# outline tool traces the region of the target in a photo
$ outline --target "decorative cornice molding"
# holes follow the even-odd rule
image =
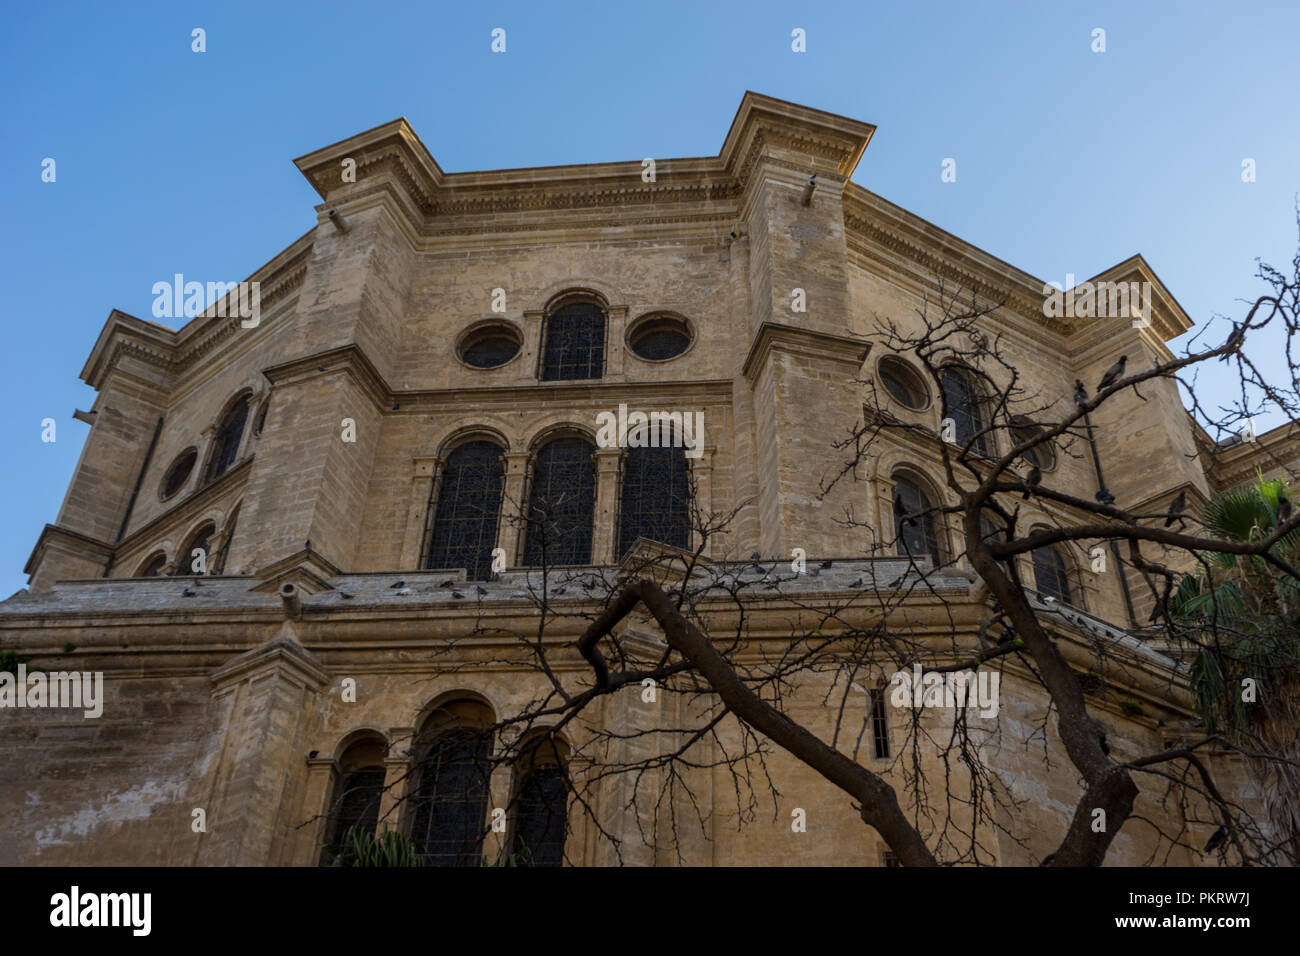
[[[850,364],[856,370],[866,358],[872,343],[863,339],[780,323],[764,321],[754,338],[742,368],[742,373],[747,380],[751,380],[772,352],[788,352]]]

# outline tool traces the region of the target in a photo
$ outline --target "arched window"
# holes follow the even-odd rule
[[[549,316],[545,324],[542,354],[541,381],[597,379],[602,377],[605,336],[605,316],[603,310],[593,302],[582,301],[564,305]]]
[[[954,367],[947,367],[941,371],[940,377],[946,404],[946,414],[955,424],[955,441],[958,447],[964,449],[971,440],[986,427],[983,412],[980,391],[971,373],[966,370]],[[970,451],[981,456],[988,456],[990,447],[987,434],[979,436],[971,445]]]
[[[531,748],[523,758],[517,798],[517,806],[512,854],[520,866],[562,866],[567,820],[568,787],[565,775],[562,745],[544,739]]]
[[[931,511],[935,506],[932,500],[920,484],[905,475],[894,475],[894,494],[900,500],[907,515],[898,517],[896,521],[897,549],[899,555],[919,558],[930,556],[937,565],[941,560],[935,513]]]
[[[594,443],[579,437],[563,437],[550,440],[537,452],[531,484],[523,563],[527,566],[554,565],[586,565],[591,561],[595,495]]]
[[[243,396],[229,409],[219,425],[213,441],[204,483],[209,483],[220,477],[235,463],[239,449],[249,411],[250,396]]]
[[[411,839],[427,864],[445,866],[477,866],[481,861],[483,840],[487,826],[491,746],[491,712],[485,705],[472,701],[457,701],[439,708],[430,718],[421,737],[428,741],[419,765],[416,795],[413,801]]]
[[[1071,591],[1066,561],[1058,549],[1051,546],[1043,546],[1033,550],[1032,555],[1036,589],[1041,596],[1054,598],[1063,603],[1071,603]]]
[[[207,573],[212,569],[213,557],[211,550],[211,539],[216,533],[215,523],[208,522],[195,531],[178,554],[173,576],[188,576]],[[199,559],[195,554],[195,550],[201,550],[203,555],[202,564],[198,564]]]
[[[141,567],[135,576],[138,577],[150,577],[161,576],[163,569],[168,561],[164,552],[159,552],[147,560]]]
[[[233,540],[241,506],[237,505],[231,514],[226,524],[224,543],[214,564],[210,562],[212,573],[224,573],[231,544]]]
[[[503,478],[502,449],[492,441],[478,440],[460,445],[449,454],[441,480],[425,568],[467,568],[469,580],[487,580],[491,575],[492,552],[496,545],[498,518],[501,504]]]
[[[377,825],[386,772],[384,765],[385,746],[381,740],[366,738],[350,745],[339,760],[340,774],[330,803],[325,830],[327,840],[321,863],[328,866],[341,858],[345,861],[351,854],[352,839],[351,833],[354,829],[373,835]]]
[[[689,469],[683,448],[671,447],[635,447],[628,450],[623,472],[619,532],[619,555],[624,555],[639,536],[683,549],[689,548],[690,539],[690,488]]]

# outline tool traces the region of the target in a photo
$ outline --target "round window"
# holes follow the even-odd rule
[[[474,330],[464,337],[460,345],[459,353],[462,360],[472,367],[483,369],[495,368],[504,365],[518,354],[521,343],[519,335],[512,327],[502,324],[492,324]]]
[[[924,408],[928,401],[928,394],[920,378],[906,362],[888,355],[880,361],[877,368],[878,380],[885,390],[893,399],[909,409],[918,410]]]
[[[164,476],[160,490],[160,497],[164,500],[172,497],[180,491],[186,483],[197,459],[196,449],[190,448],[180,454],[169,467]]]
[[[680,355],[690,347],[692,340],[690,329],[686,322],[680,319],[668,316],[658,316],[645,319],[634,326],[628,337],[629,346],[638,357],[650,361],[664,361]]]

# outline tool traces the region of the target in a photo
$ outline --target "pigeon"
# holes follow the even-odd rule
[[[1209,839],[1205,847],[1205,852],[1212,852],[1224,844],[1227,840],[1228,834],[1225,826],[1220,825],[1214,832]]]
[[[1280,493],[1276,510],[1278,523],[1281,524],[1289,520],[1292,514],[1292,505],[1289,499],[1284,493]]]
[[[1081,406],[1085,405],[1090,400],[1083,384],[1080,380],[1076,380],[1075,384],[1074,401],[1076,405]]]
[[[476,593],[480,596],[488,595],[488,591],[480,585],[476,585]]]
[[[438,586],[444,588],[449,588],[453,587],[454,583],[453,579],[447,579]]]
[[[864,579],[860,577],[848,587],[853,588],[860,588],[864,586]]]
[[[1127,359],[1127,355],[1121,355],[1118,361],[1105,372],[1097,387],[1097,391],[1102,391],[1110,386],[1120,379],[1125,373]]]
[[[182,595],[186,597],[192,597],[196,596],[196,592],[190,588],[187,587],[183,589]]]
[[[341,599],[346,600],[350,600],[354,598],[354,595],[345,591],[341,591],[340,594]]]
[[[455,599],[463,599],[464,595],[458,591],[452,590],[452,597]]]
[[[566,593],[566,589],[563,587],[557,587],[552,590],[552,595],[562,595]]]
[[[830,569],[833,565],[833,560],[826,560],[820,563],[820,569]]]
[[[1245,330],[1244,326],[1234,322],[1232,332],[1225,343],[1227,350],[1219,358],[1219,362],[1226,362],[1231,355],[1238,349],[1244,336]]]
[[[759,551],[755,551],[751,554],[750,559],[752,561],[757,562],[761,560],[761,554]]]
[[[308,551],[312,551],[312,546],[309,538],[305,542],[304,550]]]
[[[1187,504],[1186,489],[1180,491],[1171,504],[1168,515],[1165,520],[1164,526],[1169,528],[1185,509]]]
[[[391,589],[400,589],[406,587],[406,583],[404,580],[400,580],[388,586]]]
[[[1025,480],[1026,490],[1022,496],[1023,499],[1027,499],[1030,494],[1030,490],[1038,487],[1041,482],[1042,476],[1041,469],[1035,465],[1030,470]]]

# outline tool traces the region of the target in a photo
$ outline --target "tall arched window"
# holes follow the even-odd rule
[[[972,374],[966,370],[954,367],[948,367],[941,370],[940,377],[946,404],[946,414],[955,423],[955,440],[958,448],[965,448],[968,442],[986,427],[983,414],[981,394]],[[978,436],[969,449],[977,455],[988,456],[990,448],[988,434]]]
[[[211,540],[216,532],[215,523],[207,522],[194,532],[178,554],[173,576],[187,576],[210,573],[213,563],[213,556],[211,552]],[[196,551],[202,551],[202,563],[200,564]]]
[[[545,324],[542,354],[541,381],[597,379],[602,377],[605,339],[605,313],[595,302],[583,301],[564,305],[549,316]]]
[[[564,753],[561,745],[546,739],[529,749],[522,762],[512,852],[520,866],[562,866],[567,820],[568,787],[564,771]]]
[[[1054,598],[1063,603],[1071,603],[1071,592],[1067,564],[1059,550],[1051,546],[1044,546],[1033,550],[1032,555],[1035,580],[1035,586],[1041,596]]]
[[[907,476],[900,474],[894,476],[894,488],[896,496],[907,514],[896,519],[897,551],[899,555],[910,555],[916,558],[930,556],[937,565],[941,560],[941,556],[935,516],[931,510],[935,507],[934,503],[921,485]]]
[[[492,551],[496,546],[498,518],[501,504],[503,476],[502,449],[492,441],[478,440],[459,445],[448,457],[441,481],[425,568],[467,568],[469,580],[487,580],[491,575]]]
[[[205,483],[215,480],[227,471],[236,461],[249,410],[249,396],[243,396],[229,409],[219,425],[212,445],[205,477]]]
[[[619,532],[619,555],[625,554],[639,536],[683,549],[690,546],[690,485],[689,468],[683,448],[670,447],[636,447],[628,450],[623,472]]]
[[[351,855],[352,831],[357,830],[373,835],[377,826],[386,773],[384,765],[385,746],[380,739],[366,738],[351,744],[340,758],[340,775],[334,789],[327,816],[326,829],[327,839],[321,862],[325,865],[332,865],[337,858],[345,860]]]
[[[428,742],[420,761],[410,837],[427,864],[445,866],[477,866],[481,861],[483,840],[487,827],[491,746],[491,712],[485,705],[472,701],[458,701],[439,708],[431,717],[422,735]]]
[[[585,565],[591,562],[595,493],[594,444],[582,437],[561,437],[549,441],[537,452],[530,490],[523,565]]]

